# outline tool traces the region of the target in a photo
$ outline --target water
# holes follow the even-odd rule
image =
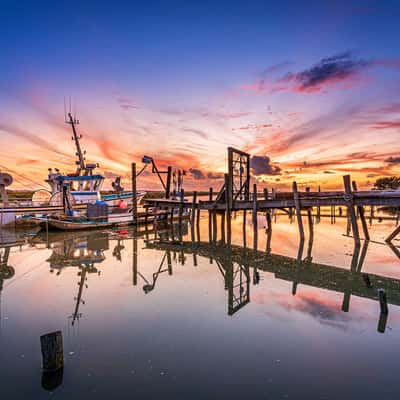
[[[215,398],[284,399],[288,398],[329,399],[364,399],[375,398],[394,399],[398,397],[398,384],[400,324],[400,260],[392,249],[381,242],[394,227],[394,221],[374,222],[371,228],[372,241],[358,253],[354,248],[352,238],[346,235],[346,219],[337,218],[335,225],[326,217],[316,224],[312,249],[306,241],[300,263],[297,226],[281,214],[273,224],[270,256],[266,255],[267,239],[264,216],[260,215],[258,221],[258,253],[243,249],[243,227],[241,214],[232,223],[233,252],[227,246],[209,244],[207,216],[201,219],[200,244],[191,242],[191,229],[187,225],[183,230],[183,244],[167,242],[171,230],[158,228],[157,237],[163,240],[154,242],[154,232],[134,238],[132,231],[83,232],[72,234],[54,233],[29,236],[2,231],[3,278],[1,296],[0,355],[2,363],[1,392],[4,399],[140,398],[197,399]],[[56,377],[42,377],[39,335],[56,330],[63,332],[65,367]],[[378,287],[386,287],[389,304],[389,314],[385,326],[378,328],[380,309],[376,296]],[[247,248],[253,246],[251,216],[245,227]],[[368,274],[373,287],[368,289],[359,269]],[[4,265],[13,266],[16,275],[7,278]],[[361,255],[366,257],[360,266]]]

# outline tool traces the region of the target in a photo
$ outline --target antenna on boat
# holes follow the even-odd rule
[[[70,124],[71,125],[73,134],[72,139],[75,143],[76,149],[76,155],[78,158],[77,162],[76,160],[77,169],[76,173],[80,176],[81,171],[86,171],[86,167],[85,162],[84,153],[81,148],[80,144],[80,140],[83,136],[78,134],[76,130],[76,125],[78,125],[80,121],[76,119],[76,111],[74,111],[74,116],[72,115],[71,104],[71,96],[69,99],[69,107],[68,118],[66,118],[66,123]]]

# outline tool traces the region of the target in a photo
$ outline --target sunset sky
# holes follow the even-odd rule
[[[2,0],[0,18],[1,57],[0,62],[0,169],[14,171],[15,188],[39,187],[47,175],[47,167],[57,167],[66,172],[74,171],[74,149],[69,126],[64,123],[64,98],[72,97],[88,161],[100,162],[100,172],[110,178],[120,174],[128,188],[130,164],[133,160],[140,165],[142,155],[153,156],[161,166],[172,165],[187,170],[186,188],[219,188],[222,174],[226,168],[226,147],[231,146],[247,151],[254,156],[252,174],[259,184],[284,190],[294,179],[303,186],[342,187],[342,175],[348,172],[366,189],[379,177],[400,174],[400,1],[390,1],[209,1],[196,2],[182,1],[26,1]],[[158,188],[154,177],[147,175],[140,179],[140,188]]]

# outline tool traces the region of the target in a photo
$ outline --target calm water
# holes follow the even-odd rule
[[[104,398],[233,399],[300,399],[397,399],[399,391],[398,374],[400,367],[400,261],[395,250],[383,244],[383,239],[394,227],[395,221],[373,222],[371,229],[372,240],[368,246],[355,251],[351,237],[346,236],[346,219],[339,217],[333,225],[328,217],[316,224],[312,246],[306,241],[303,254],[299,255],[297,226],[281,214],[273,224],[272,237],[268,246],[264,218],[260,215],[258,221],[258,253],[244,249],[242,215],[233,220],[233,248],[209,244],[207,216],[201,219],[199,244],[198,231],[192,244],[190,227],[183,227],[183,245],[171,241],[172,231],[159,225],[156,233],[140,234],[135,238],[130,230],[73,234],[25,235],[2,231],[1,323],[0,327],[1,393],[3,399],[100,399]],[[51,380],[42,377],[39,335],[61,329],[64,340],[65,369]],[[378,332],[380,309],[376,294],[379,287],[386,288],[389,304],[389,316]],[[245,228],[247,248],[253,246],[252,227],[250,215]],[[372,285],[368,289],[363,274],[367,273]]]

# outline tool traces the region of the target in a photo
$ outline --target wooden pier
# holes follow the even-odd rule
[[[317,209],[317,215],[321,216],[321,207],[342,208],[347,211],[355,243],[359,245],[361,240],[360,227],[365,241],[370,239],[364,208],[368,207],[393,207],[400,208],[400,190],[381,190],[361,191],[357,190],[357,183],[351,180],[350,175],[343,176],[344,191],[313,191],[308,188],[304,192],[298,191],[297,182],[293,182],[292,192],[279,192],[272,190],[264,189],[262,193],[258,192],[256,183],[250,192],[250,155],[236,149],[228,148],[228,172],[225,176],[224,184],[215,197],[211,188],[209,198],[202,200],[197,198],[197,192],[194,192],[192,201],[185,200],[183,196],[179,199],[174,199],[167,195],[163,198],[144,200],[145,206],[157,209],[170,210],[188,208],[192,209],[192,222],[198,220],[200,211],[208,211],[211,231],[216,229],[215,223],[217,214],[222,215],[228,234],[228,243],[230,239],[231,212],[243,211],[245,216],[247,211],[252,213],[253,226],[256,233],[257,213],[265,213],[267,220],[274,210],[282,210],[291,215],[295,213],[298,225],[300,240],[304,240],[303,210],[307,215],[307,220],[312,232],[313,219],[311,215],[313,209]],[[400,231],[400,225],[385,239],[390,243]],[[362,221],[359,229],[358,220]]]

